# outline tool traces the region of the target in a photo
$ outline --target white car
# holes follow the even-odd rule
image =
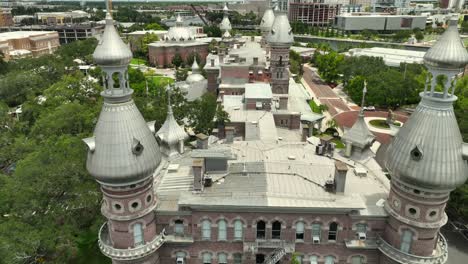
[[[364,111],[376,111],[375,107],[373,106],[366,106],[368,107],[363,107]]]

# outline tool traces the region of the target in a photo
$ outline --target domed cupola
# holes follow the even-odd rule
[[[84,140],[88,147],[87,168],[90,173],[99,183],[109,186],[125,186],[141,182],[151,177],[161,161],[161,154],[154,133],[149,127],[132,99],[133,90],[129,87],[128,76],[128,64],[132,57],[131,53],[118,35],[112,23],[112,18],[107,14],[107,22],[103,38],[94,53],[94,58],[103,71],[103,82],[104,90],[101,94],[104,98],[103,107],[96,125],[93,137]]]
[[[457,25],[458,19],[451,19],[449,22],[449,27],[442,35],[436,43],[428,50],[424,56],[424,62],[428,67],[462,69],[468,62],[468,55],[460,37],[458,33]]]
[[[230,31],[232,28],[230,21],[228,17],[228,14],[229,10],[227,6],[227,3],[225,3],[223,10],[224,14],[223,18],[219,26],[222,32],[226,31]]]
[[[128,65],[132,58],[132,54],[130,50],[126,44],[122,40],[119,35],[114,26],[114,22],[112,18],[109,13],[106,16],[106,24],[105,28],[104,33],[95,50],[93,54],[93,58],[96,64],[103,66],[119,66]]]
[[[267,32],[271,30],[275,17],[273,10],[271,7],[268,7],[264,13],[260,25],[260,30],[263,32]]]
[[[183,25],[183,20],[179,13],[176,19],[176,21],[175,26],[171,27],[166,35],[166,39],[177,42],[190,41],[195,39],[195,37],[191,30]]]
[[[197,82],[205,80],[205,79],[201,73],[200,72],[200,68],[197,62],[196,58],[194,58],[194,61],[192,67],[192,73],[187,77],[186,82],[190,84],[191,83]]]
[[[288,45],[292,44],[294,42],[294,38],[292,30],[286,13],[282,10],[278,10],[275,15],[274,20],[269,33],[267,37],[267,40],[270,45],[275,44],[279,44],[279,45],[283,44]]]
[[[424,60],[432,76],[432,82],[428,78],[424,91],[420,93],[421,101],[412,115],[398,133],[387,150],[386,165],[393,177],[409,185],[423,189],[428,189],[438,192],[446,192],[452,190],[466,181],[468,177],[468,165],[466,160],[468,156],[466,143],[463,143],[453,108],[453,102],[458,99],[454,94],[455,85],[459,74],[464,68],[468,61],[468,55],[460,40],[456,27],[456,21],[451,20],[449,29],[444,33],[436,44],[426,53]],[[437,84],[436,80],[439,75],[444,75],[445,81],[441,92],[436,91]]]

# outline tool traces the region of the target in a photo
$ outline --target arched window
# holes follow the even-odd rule
[[[237,253],[233,254],[233,256],[234,264],[242,264],[242,254],[238,253]]]
[[[181,263],[185,263],[186,253],[181,251],[177,251],[179,252],[176,252],[176,262],[177,264]]]
[[[301,264],[303,263],[303,256],[299,255],[297,255],[295,256],[298,263]]]
[[[208,220],[203,220],[202,225],[202,239],[206,240],[210,240],[211,238],[211,222]]]
[[[211,264],[212,262],[212,254],[210,253],[203,253],[202,257],[203,263],[204,264]]]
[[[304,222],[300,221],[296,223],[296,240],[304,240],[304,226],[305,228]]]
[[[325,264],[333,264],[335,263],[335,259],[334,256],[326,256],[325,259]]]
[[[310,264],[318,264],[318,256],[310,256],[309,260],[310,262]]]
[[[266,229],[266,225],[264,221],[260,220],[261,221],[258,221],[256,226],[257,232],[257,239],[264,239],[265,237]]]
[[[314,243],[319,243],[321,238],[321,224],[319,223],[313,223],[312,226],[312,239]]]
[[[180,235],[184,233],[184,227],[183,220],[175,220],[174,232],[179,235]]]
[[[361,256],[352,256],[351,261],[352,264],[363,264],[364,262],[364,258]]]
[[[219,253],[218,256],[218,264],[227,264],[227,255],[224,253]]]
[[[329,226],[328,239],[330,241],[336,241],[337,237],[338,228],[338,224],[335,222],[331,222]]]
[[[218,240],[227,240],[227,231],[226,222],[225,220],[221,220],[219,221],[218,222]]]
[[[406,253],[410,253],[408,252],[410,251],[413,238],[413,232],[407,229],[403,231],[402,236],[401,242],[401,246],[400,250]]]
[[[243,238],[243,225],[241,220],[235,220],[234,225],[234,239],[237,240],[242,240]]]
[[[281,235],[281,223],[279,221],[275,221],[274,223],[273,221],[272,228],[272,239],[280,239]]]
[[[142,245],[144,242],[143,235],[143,231],[142,224],[140,223],[135,223],[133,226],[134,241],[134,245],[137,246]]]

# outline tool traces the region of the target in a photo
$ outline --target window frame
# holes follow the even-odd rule
[[[298,221],[295,226],[296,228],[295,237],[296,241],[304,241],[305,227],[305,223],[302,221]],[[302,232],[298,231],[301,229],[302,229]],[[301,226],[302,224],[302,228],[298,228]]]
[[[222,219],[218,221],[218,241],[226,241],[227,239],[227,221],[223,219]]]
[[[260,221],[257,221],[256,226],[256,239],[265,239],[266,237],[266,222],[262,220],[258,220]],[[260,223],[263,223],[263,229],[260,229],[259,226]],[[262,234],[264,235],[261,235]]]
[[[202,221],[201,232],[201,236],[202,240],[211,240],[211,221],[207,219],[206,219]]]
[[[281,239],[281,235],[282,223],[279,221],[274,221],[272,224],[271,234],[271,238],[274,239]],[[274,227],[276,226],[274,225],[279,225],[279,228],[279,229],[277,228],[278,226]]]
[[[243,222],[240,220],[238,219],[234,221],[234,240],[243,240]]]

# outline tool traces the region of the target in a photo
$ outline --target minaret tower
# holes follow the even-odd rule
[[[271,49],[270,67],[272,91],[275,94],[288,94],[289,90],[289,50],[294,41],[292,30],[287,16],[287,9],[280,9],[285,6],[281,1],[278,4],[273,24],[267,38],[268,44],[270,45]]]
[[[157,199],[153,191],[153,175],[161,162],[161,155],[158,144],[154,135],[154,125],[152,129],[145,121],[132,99],[133,90],[129,87],[128,74],[128,66],[132,58],[132,53],[116,31],[111,15],[107,12],[105,31],[93,55],[94,60],[103,70],[104,91],[100,95],[105,99],[93,136],[84,140],[88,147],[87,168],[89,172],[101,186],[103,197],[101,212],[107,220],[99,232],[99,247],[103,254],[112,259],[114,264],[139,264],[148,263],[155,264],[160,263],[157,250],[164,242],[164,235],[157,232],[154,210],[157,204]]]
[[[353,158],[360,160],[369,156],[364,155],[368,151],[375,140],[375,136],[373,134],[369,129],[365,121],[364,116],[365,98],[367,91],[367,83],[365,80],[364,84],[361,107],[357,120],[349,130],[345,132],[342,138],[346,145],[345,153],[344,153],[347,158],[353,156]]]
[[[229,10],[226,2],[223,9],[224,16],[219,26],[222,32],[223,32],[223,36],[230,37],[230,33],[229,32],[232,28],[232,27],[228,16]]]
[[[453,103],[458,99],[454,94],[454,88],[457,77],[464,69],[468,62],[468,54],[460,39],[457,28],[457,20],[451,20],[449,27],[436,43],[424,56],[424,62],[432,76],[432,81],[420,94],[421,100],[415,111],[405,125],[401,128],[388,149],[386,159],[386,166],[391,175],[391,189],[385,208],[390,215],[384,235],[379,244],[379,248],[383,254],[382,263],[447,263],[447,244],[444,238],[439,232],[440,228],[447,223],[447,216],[444,211],[450,192],[467,180],[468,176],[468,156],[466,143],[463,143],[453,108]],[[446,80],[442,87],[437,87],[436,78],[442,74]]]
[[[267,37],[271,30],[275,17],[273,10],[270,4],[268,4],[268,6],[263,16],[261,21],[260,28],[262,35],[261,43],[262,47],[265,47],[267,44]]]

